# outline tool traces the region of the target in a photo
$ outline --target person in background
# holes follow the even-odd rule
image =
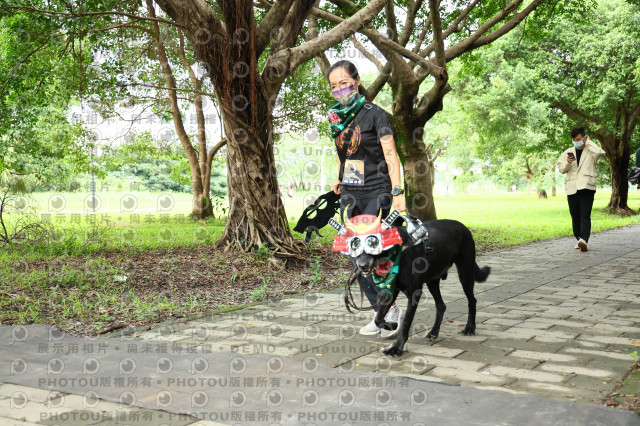
[[[635,167],[636,167],[640,168],[640,148],[637,149],[635,156]],[[640,183],[639,183],[637,188],[639,192],[640,190]]]
[[[573,233],[577,241],[575,248],[585,253],[588,249],[588,242],[591,230],[591,221],[590,217],[596,190],[597,175],[596,170],[596,161],[605,154],[605,151],[589,139],[583,127],[578,127],[571,130],[572,142],[574,146],[566,150],[560,155],[557,164],[560,173],[566,174],[566,190],[572,223]]]

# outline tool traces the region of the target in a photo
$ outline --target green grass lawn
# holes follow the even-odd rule
[[[97,223],[110,225],[91,226],[83,207],[85,194],[65,194],[65,209],[58,210],[47,207],[52,194],[34,194],[36,204],[58,231],[57,236],[40,246],[0,251],[0,322],[13,324],[38,323],[54,324],[66,330],[96,330],[113,323],[136,322],[145,323],[161,321],[173,316],[189,315],[226,306],[233,306],[255,300],[270,287],[287,288],[290,282],[301,282],[305,273],[315,289],[332,271],[325,271],[319,259],[308,271],[286,271],[270,270],[274,277],[266,276],[262,265],[256,267],[255,259],[265,261],[269,251],[263,249],[233,259],[247,261],[239,270],[206,288],[197,288],[200,281],[232,270],[228,257],[207,247],[219,239],[225,227],[225,217],[203,220],[188,219],[191,197],[187,194],[175,194],[171,207],[158,209],[159,194],[139,194],[137,209],[133,212],[121,212],[118,207],[124,194],[110,193],[102,198],[104,203],[95,216]],[[546,239],[572,235],[566,195],[541,199],[529,194],[493,194],[481,196],[440,197],[435,200],[439,218],[456,219],[470,227],[480,251],[506,247]],[[596,196],[592,218],[593,232],[640,223],[640,216],[622,217],[603,213],[610,194],[600,190]],[[291,229],[313,194],[296,193],[295,197],[284,202]],[[322,238],[314,237],[314,241],[331,246],[335,230],[325,226]],[[207,300],[210,291],[230,284],[229,293]],[[135,271],[125,265],[138,253],[144,258]],[[628,204],[635,209],[640,208],[640,194],[634,191]],[[287,283],[275,283],[278,273]],[[173,252],[155,251],[163,249],[177,249]],[[201,250],[188,250],[199,245]],[[244,298],[235,297],[244,291]]]
[[[507,194],[437,197],[435,201],[438,219],[454,219],[463,223],[473,231],[477,249],[481,251],[523,244],[536,241],[572,235],[571,220],[569,213],[566,195],[562,193],[555,197],[540,199],[534,194],[515,193]],[[625,217],[605,213],[603,210],[609,202],[610,192],[597,191],[592,212],[592,233],[623,226],[640,224],[640,215]],[[640,208],[640,192],[634,191],[629,194],[629,206],[636,210]],[[325,236],[319,240],[330,245],[335,231],[326,226],[321,232]],[[289,218],[300,215],[302,208],[298,208],[293,215],[287,210]],[[294,209],[303,203],[290,202]]]
[[[530,242],[572,235],[571,220],[569,213],[566,195],[563,193],[547,199],[538,199],[535,195],[517,194],[509,194],[490,196],[449,197],[435,200],[438,217],[442,219],[456,219],[468,226],[474,233],[474,239],[479,250],[523,244]],[[603,211],[609,201],[610,192],[597,191],[592,212],[592,233],[623,226],[640,224],[640,215],[625,217],[609,214]],[[640,207],[640,193],[635,191],[630,194],[629,206],[636,210]]]
[[[79,193],[58,194],[64,198],[65,209],[58,211],[52,208],[52,195],[44,193],[34,194],[35,207],[61,231],[47,246],[14,253],[7,251],[0,254],[0,259],[19,257],[25,260],[56,256],[83,256],[102,251],[134,251],[209,245],[219,239],[225,227],[225,218],[221,216],[203,221],[188,219],[191,197],[187,194],[170,194],[172,201],[168,208],[158,207],[165,194],[151,193],[135,193],[138,207],[132,212],[120,211],[121,202],[126,193],[98,193],[101,198],[101,208],[93,215],[82,208],[87,194]],[[571,235],[571,223],[565,194],[541,200],[534,195],[517,193],[483,195],[438,197],[435,201],[438,218],[459,220],[473,230],[478,250],[512,246],[540,240]],[[611,194],[602,190],[597,192],[592,215],[592,232],[640,223],[640,216],[622,217],[603,212]],[[295,225],[304,208],[317,194],[298,192],[291,198],[286,197],[285,206],[291,229]],[[328,226],[321,230],[322,238],[314,237],[315,241],[331,245],[335,231]],[[635,209],[640,208],[640,193],[634,190],[630,195],[629,206]],[[90,223],[90,217],[107,229],[99,232]],[[302,234],[294,233],[296,237],[302,238]]]

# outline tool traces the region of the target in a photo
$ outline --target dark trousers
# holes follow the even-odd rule
[[[344,218],[343,214],[346,208],[348,218],[362,214],[368,214],[377,215],[382,211],[381,216],[383,220],[390,212],[392,205],[392,196],[389,194],[383,194],[378,196],[362,198],[357,198],[350,195],[341,195],[340,202],[340,213],[341,223],[344,224]],[[373,282],[371,272],[367,277],[360,276],[359,283],[362,290],[373,307],[377,302],[379,290]],[[349,257],[353,267],[355,267],[355,258]]]
[[[572,220],[573,233],[576,239],[582,238],[585,242],[588,242],[591,230],[591,221],[590,217],[594,200],[595,191],[588,189],[581,189],[575,194],[567,196],[568,200],[569,208]]]
[[[635,167],[640,167],[640,148],[637,149],[635,156]],[[640,184],[639,182],[637,187],[640,191]]]

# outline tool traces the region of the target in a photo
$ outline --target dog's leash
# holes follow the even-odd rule
[[[360,307],[356,303],[353,294],[351,290],[351,286],[357,279],[362,273],[359,269],[357,265],[354,265],[351,274],[347,283],[345,287],[344,302],[348,312],[353,313],[357,313],[353,311],[352,312],[351,307],[357,311],[366,311],[374,309],[377,310],[380,306],[376,301],[376,304],[369,307],[363,307],[364,303],[364,293],[362,287],[360,289],[361,298]],[[373,264],[374,269],[377,266],[378,260],[374,266]],[[404,251],[404,247],[403,249],[400,251]]]
[[[349,313],[357,313],[351,310],[352,308],[358,311],[364,311],[368,310],[373,309],[373,306],[369,308],[363,308],[362,305],[363,305],[364,293],[362,288],[360,289],[361,297],[361,302],[359,308],[355,301],[353,294],[351,291],[351,286],[356,279],[362,274],[357,265],[354,265],[349,278],[345,287],[344,299],[345,305]]]

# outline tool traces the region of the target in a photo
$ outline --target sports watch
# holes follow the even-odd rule
[[[399,195],[404,194],[404,190],[400,188],[396,187],[394,187],[391,192],[391,195],[395,196]]]

